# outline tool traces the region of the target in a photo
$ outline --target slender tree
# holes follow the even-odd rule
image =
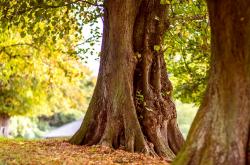
[[[9,124],[10,116],[6,114],[0,114],[0,136],[4,136],[7,137],[9,133]]]
[[[75,135],[71,138],[70,142],[74,144],[81,144],[90,145],[99,144],[116,148],[124,146],[126,150],[133,152],[141,152],[160,155],[169,159],[173,159],[176,153],[178,152],[184,141],[176,122],[176,113],[175,106],[171,99],[172,87],[168,77],[162,51],[163,36],[168,27],[168,5],[159,0],[104,0],[104,24],[100,66],[98,78],[94,93],[90,104],[81,127]]]
[[[182,165],[189,164],[196,165],[201,164],[226,165],[242,165],[247,164],[247,153],[249,146],[250,102],[250,0],[207,0],[211,27],[211,47],[212,53],[210,77],[206,94],[202,104],[193,123],[184,148],[181,151],[174,164],[178,164]]]

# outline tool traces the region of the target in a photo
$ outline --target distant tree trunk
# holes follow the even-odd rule
[[[10,119],[9,115],[5,114],[0,114],[0,136],[8,137],[7,136],[9,135],[9,119]]]
[[[202,104],[195,118],[188,136],[185,146],[181,151],[174,164],[183,165],[189,164],[196,165],[246,165],[249,138],[250,110],[250,0],[207,0],[211,24],[212,42],[212,55],[210,79],[209,79],[207,92]]]
[[[133,152],[141,152],[155,154],[172,159],[179,150],[184,141],[182,135],[177,127],[175,106],[171,99],[171,95],[172,87],[167,74],[161,45],[163,41],[163,36],[168,27],[168,22],[167,17],[168,13],[168,9],[166,5],[161,5],[159,0],[105,0],[104,25],[100,68],[96,87],[90,104],[81,127],[75,135],[69,140],[74,144],[84,144],[89,145],[100,144],[116,148],[124,146],[126,150]]]

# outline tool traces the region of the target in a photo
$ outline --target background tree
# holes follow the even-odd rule
[[[20,115],[31,116],[44,114],[48,115],[54,112],[64,111],[81,110],[81,111],[87,109],[86,104],[90,98],[90,90],[87,88],[93,87],[94,83],[90,71],[83,67],[77,59],[67,54],[72,48],[71,44],[77,41],[71,40],[69,39],[70,35],[66,36],[55,43],[53,42],[51,37],[48,37],[38,48],[33,41],[31,36],[27,35],[22,37],[20,32],[17,32],[21,29],[17,26],[9,30],[1,29],[0,46],[0,68],[2,72],[0,74],[0,97],[1,103],[0,107],[1,119],[1,130],[7,137],[8,129],[8,121],[11,116]],[[40,28],[43,28],[43,23],[40,23]]]
[[[183,165],[188,164],[196,165],[201,164],[213,164],[220,165],[225,164],[232,165],[239,164],[243,165],[247,163],[247,154],[249,145],[250,99],[250,68],[250,41],[249,37],[250,33],[250,1],[244,0],[223,0],[219,1],[213,0],[207,0],[209,14],[211,26],[211,50],[212,52],[210,76],[205,97],[197,114],[193,123],[185,145],[181,151],[174,164],[179,164]]]
[[[12,0],[10,1],[0,1],[0,19],[1,33],[5,33],[9,29],[13,29],[12,39],[17,35],[15,39],[26,38],[21,44],[17,41],[7,43],[3,38],[4,43],[1,48],[2,57],[3,66],[2,64],[3,74],[1,78],[3,82],[4,95],[1,99],[9,105],[2,104],[2,116],[7,116],[2,119],[7,121],[10,115],[14,115],[33,114],[33,112],[43,112],[52,110],[65,109],[69,110],[76,109],[86,110],[84,93],[85,84],[91,85],[92,80],[79,80],[78,78],[83,77],[83,73],[89,73],[72,57],[77,54],[76,49],[77,43],[81,37],[82,23],[95,22],[100,15],[99,7],[94,10],[89,7],[95,2],[82,3],[79,1],[54,1],[32,0],[24,0],[19,2]],[[27,79],[27,76],[34,71],[38,71],[40,73],[33,73],[37,75],[42,75],[38,78]],[[20,75],[21,72],[12,72],[13,66],[19,66],[17,63],[22,63],[15,71],[25,71],[25,73]],[[34,70],[27,64],[33,64],[42,68],[41,70]],[[77,50],[79,53],[93,50],[82,48]],[[92,30],[93,36],[99,36],[98,30]],[[90,37],[85,41],[92,43],[94,38]],[[6,85],[12,81],[11,90]],[[30,90],[31,85],[37,88]],[[48,58],[42,58],[45,53]],[[12,58],[11,62],[6,64],[10,58]],[[31,43],[25,43],[28,39]],[[21,52],[21,56],[15,54]],[[63,102],[57,102],[60,98]],[[22,88],[20,84],[26,85]],[[25,53],[28,53],[28,60]],[[60,75],[65,75],[61,77],[56,77]],[[74,94],[68,91],[76,92]],[[83,71],[75,71],[81,69]],[[7,77],[11,75],[13,78]],[[85,11],[86,7],[89,9]],[[41,52],[43,54],[40,58]],[[50,96],[57,96],[56,98]],[[49,100],[48,104],[45,102]],[[24,49],[26,52],[23,54]],[[3,122],[5,125],[7,122]],[[3,72],[8,72],[7,74]],[[36,94],[34,89],[36,89]]]
[[[167,65],[169,76],[174,88],[173,92],[174,98],[179,100],[185,103],[194,103],[199,106],[205,91],[208,77],[209,62],[210,56],[210,28],[208,22],[208,17],[207,8],[206,4],[204,0],[188,1],[182,1],[170,0],[170,12],[169,16],[170,20],[170,26],[167,33],[165,35],[164,40],[165,58]]]

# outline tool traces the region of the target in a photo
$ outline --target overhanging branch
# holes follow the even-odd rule
[[[56,8],[65,7],[70,5],[80,3],[78,2],[82,3],[86,3],[86,4],[98,7],[104,7],[104,5],[102,4],[98,4],[97,2],[93,3],[88,1],[82,0],[77,0],[72,2],[61,4],[63,5],[51,5],[43,4],[35,6],[28,8],[25,9],[18,12],[17,13],[18,15],[23,14],[32,10],[39,9],[52,9]]]

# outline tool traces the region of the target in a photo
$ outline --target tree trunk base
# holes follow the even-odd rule
[[[247,165],[250,165],[250,152],[248,150],[247,155]]]

